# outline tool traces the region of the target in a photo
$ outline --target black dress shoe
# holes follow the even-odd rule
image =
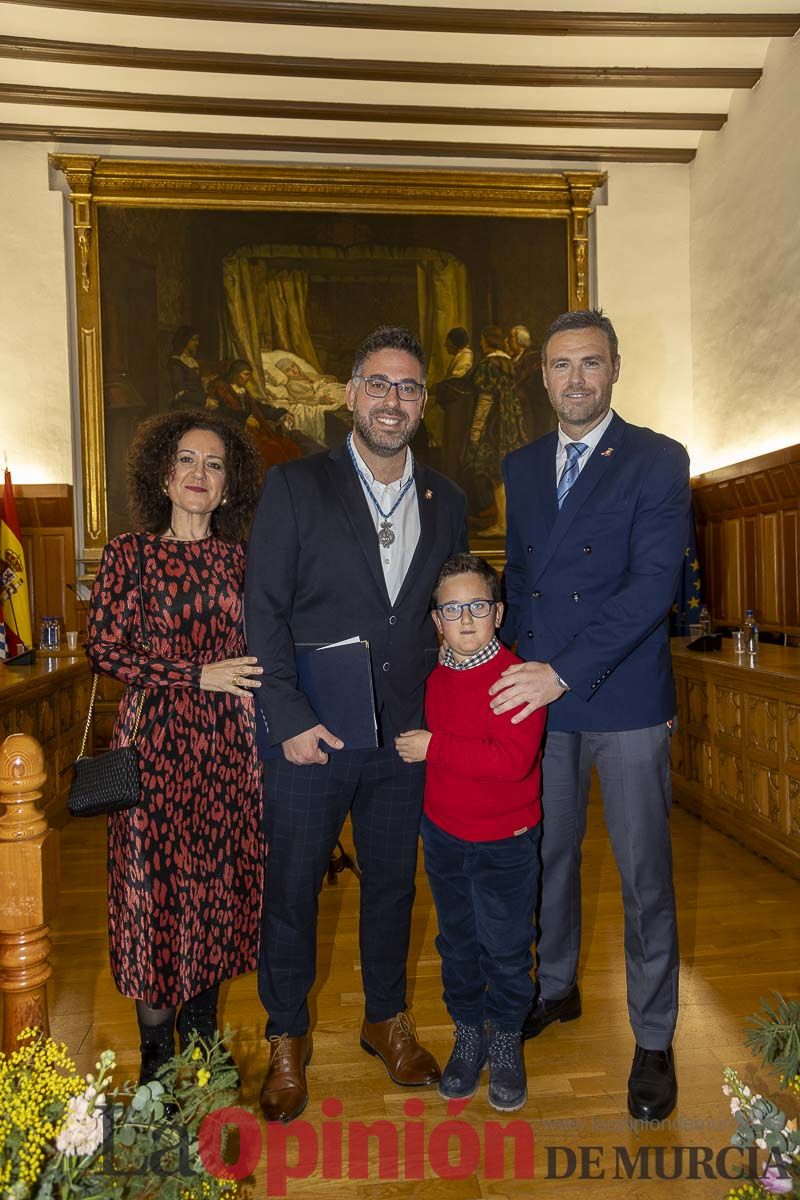
[[[525,1020],[522,1030],[522,1041],[538,1036],[549,1024],[557,1021],[565,1022],[579,1018],[581,1014],[581,1002],[579,989],[577,983],[565,996],[557,1000],[549,1001],[540,996],[535,1003]]]
[[[665,1050],[652,1051],[644,1049],[637,1044],[628,1083],[628,1111],[636,1121],[649,1122],[663,1121],[674,1110],[677,1100],[677,1084],[672,1046]]]

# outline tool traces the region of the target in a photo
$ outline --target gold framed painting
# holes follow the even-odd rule
[[[502,454],[555,425],[542,383],[537,346],[547,325],[559,312],[588,304],[589,220],[593,194],[606,178],[597,172],[514,173],[420,169],[128,160],[53,154],[51,164],[67,181],[73,212],[83,507],[80,557],[90,572],[108,538],[128,528],[124,457],[135,427],[148,415],[174,407],[223,408],[245,392],[264,466],[338,444],[350,428],[343,394],[356,345],[377,324],[404,324],[419,334],[426,353],[429,401],[413,452],[463,485],[470,500],[470,542],[493,559],[502,555],[502,519],[496,498]],[[504,403],[514,420],[492,421],[497,379],[506,390]]]

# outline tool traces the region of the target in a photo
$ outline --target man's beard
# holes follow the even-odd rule
[[[363,415],[356,404],[353,411],[354,429],[362,442],[371,452],[381,457],[391,457],[409,445],[420,425],[421,417],[409,418],[405,412],[392,409],[383,410],[379,408],[370,410],[368,418]],[[393,432],[374,425],[374,418],[381,416],[399,417],[404,423]]]
[[[569,400],[563,396],[559,396],[557,402],[552,405],[561,422],[576,427],[588,425],[601,419],[609,410],[611,399],[611,388],[610,386],[585,398],[582,405],[573,401],[571,407]]]

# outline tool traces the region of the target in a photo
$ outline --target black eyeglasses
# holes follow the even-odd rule
[[[418,402],[422,397],[425,391],[425,386],[413,380],[392,381],[380,376],[368,376],[354,375],[352,379],[362,381],[367,395],[372,398],[381,399],[388,396],[392,388],[395,388],[399,400],[409,402]]]
[[[473,618],[480,619],[489,616],[496,603],[483,599],[477,599],[472,601],[463,603],[453,602],[434,606],[434,611],[439,611],[445,620],[450,621],[460,620],[464,609],[468,608]]]

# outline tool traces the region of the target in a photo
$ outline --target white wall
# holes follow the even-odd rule
[[[691,174],[691,249],[696,468],[705,470],[746,459],[769,450],[800,442],[800,372],[797,355],[800,338],[800,153],[800,36],[790,41],[773,39],[766,59],[763,79],[754,91],[735,98],[727,124],[720,133],[704,134]]]
[[[47,145],[0,142],[0,261],[3,276],[0,296],[0,457],[5,451],[14,482],[73,482],[73,473],[63,199],[61,194],[49,191]]]
[[[619,335],[622,365],[620,379],[614,390],[614,407],[626,420],[656,429],[692,447],[692,390],[689,253],[689,173],[686,166],[610,164],[605,168],[608,172],[608,204],[596,209],[597,303],[608,313]]]

